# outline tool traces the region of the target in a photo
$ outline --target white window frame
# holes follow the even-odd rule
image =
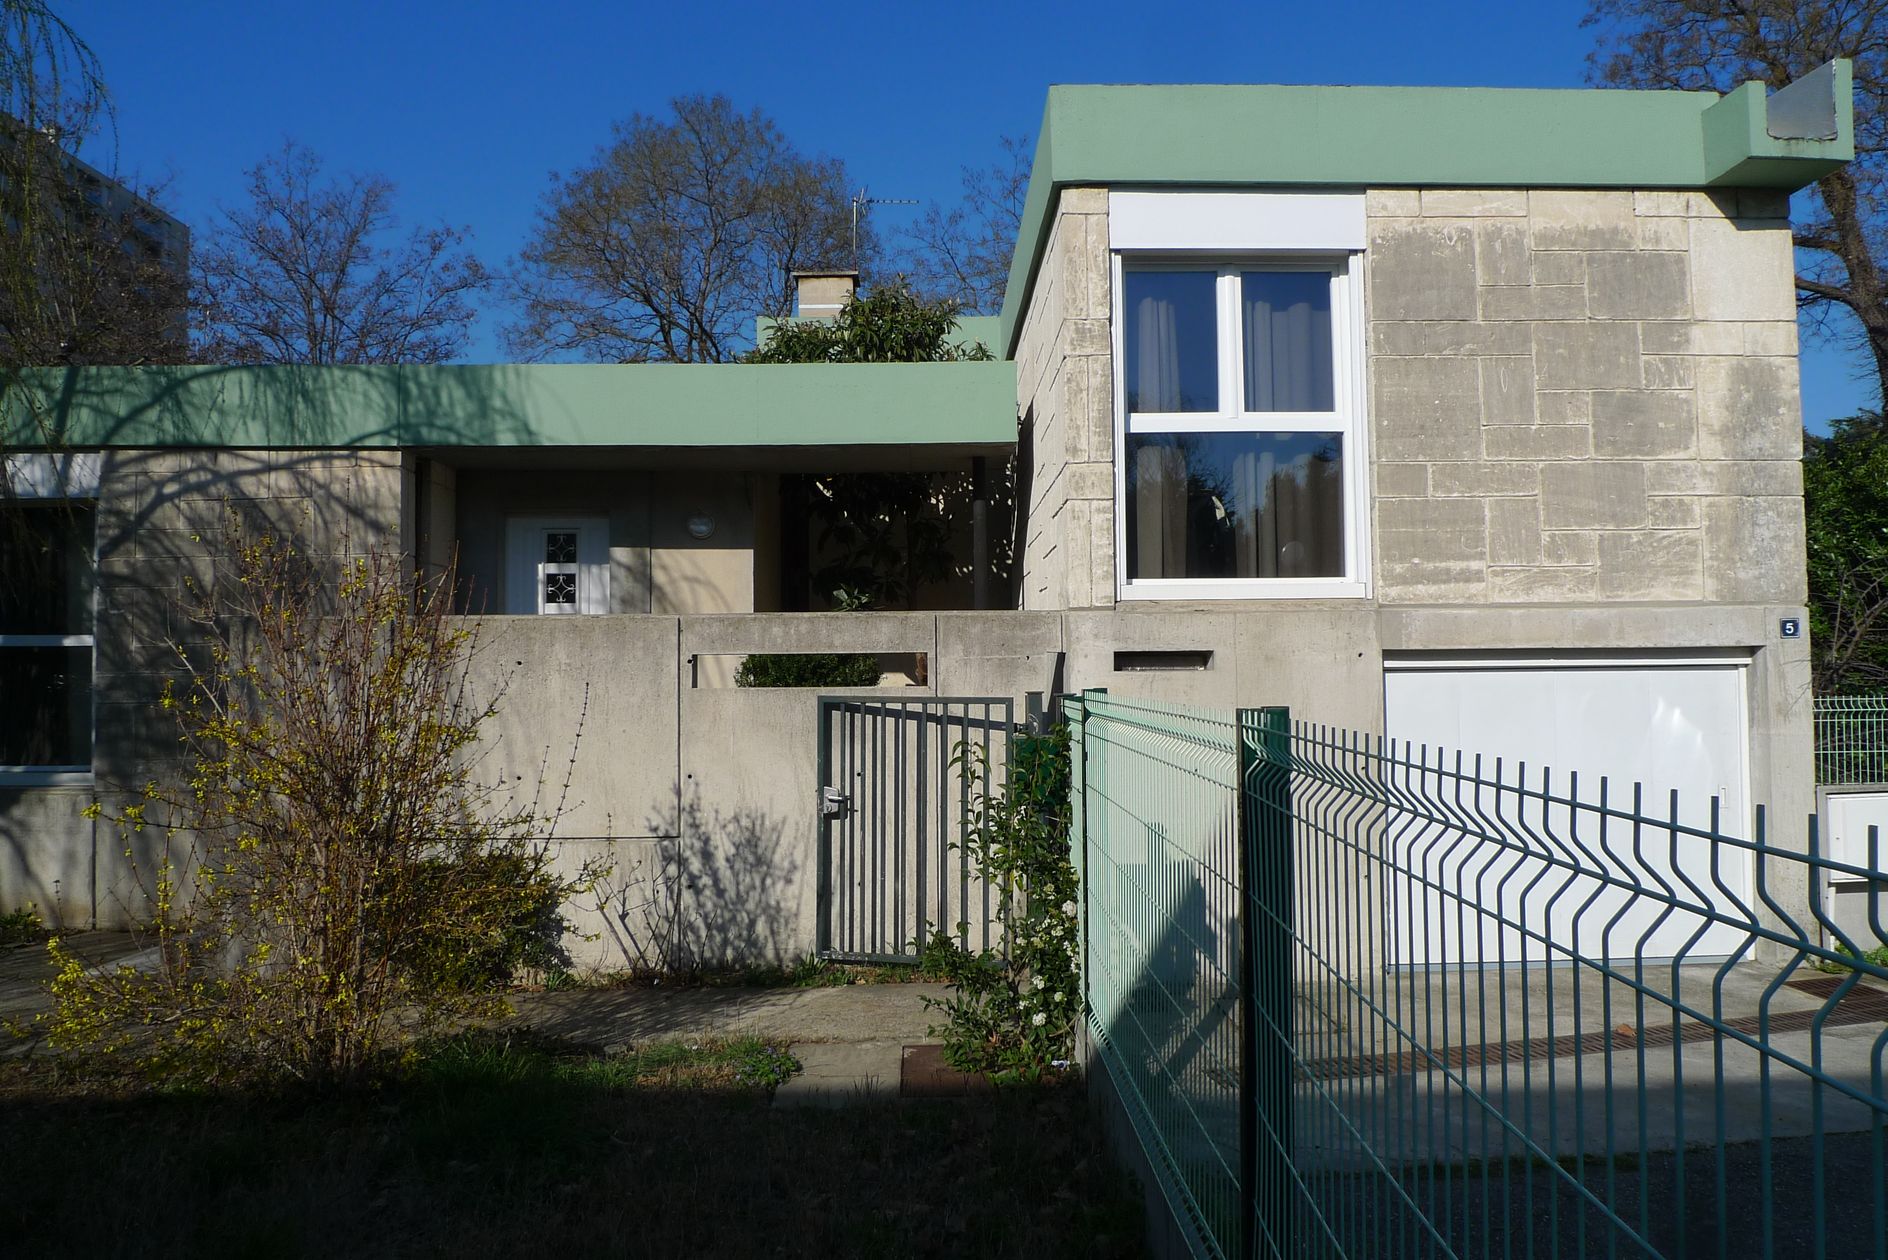
[[[93,750],[93,763],[82,765],[0,765],[0,787],[83,786],[95,783],[97,731],[97,664],[96,637],[99,609],[99,585],[94,579],[91,592],[93,633],[72,635],[0,633],[0,651],[10,648],[59,647],[88,649],[87,668],[91,678],[90,735],[88,743]],[[33,457],[8,457],[6,470],[13,492],[25,501],[59,499],[75,504],[88,504],[93,512],[91,538],[87,559],[97,576],[97,487],[96,456],[89,477],[68,475],[68,470],[45,457],[46,463],[28,462]]]
[[[605,517],[584,515],[565,516],[516,516],[507,519],[506,613],[514,615],[594,615],[610,612],[608,523]],[[543,580],[547,572],[570,572],[577,578],[577,601],[570,605],[546,605],[543,596]],[[553,532],[577,534],[577,562],[552,565],[544,559],[545,540]]]
[[[1362,254],[1351,251],[1216,250],[1199,252],[1115,250],[1112,260],[1116,595],[1119,600],[1213,600],[1367,598],[1370,594],[1369,465],[1365,400]],[[1346,573],[1327,578],[1132,579],[1127,576],[1126,450],[1129,434],[1188,433],[1337,432],[1343,437]],[[1216,270],[1218,408],[1215,412],[1126,413],[1124,279],[1129,270]],[[1240,274],[1250,270],[1324,272],[1331,276],[1333,412],[1254,412],[1245,410]]]

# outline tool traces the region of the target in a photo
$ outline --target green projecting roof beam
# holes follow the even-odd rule
[[[1850,63],[1837,60],[1767,98],[1761,84],[1748,84],[1722,97],[1710,92],[1260,85],[1061,85],[1049,89],[1002,317],[1001,348],[1013,355],[1023,302],[1040,260],[1058,189],[1069,186],[1154,187],[1287,186],[1341,188],[1466,187],[1692,189],[1719,187],[1803,188],[1854,157]]]
[[[500,365],[369,367],[181,367],[41,369],[0,393],[0,431],[11,449],[202,447],[261,448],[536,447],[756,448],[830,446],[863,447],[1012,444],[1016,438],[1015,367],[1010,361],[928,364],[792,365]]]

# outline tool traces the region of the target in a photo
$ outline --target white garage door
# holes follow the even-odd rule
[[[1745,662],[1739,659],[1671,660],[1578,659],[1385,663],[1386,729],[1391,739],[1483,757],[1482,777],[1493,780],[1495,757],[1503,760],[1503,780],[1511,784],[1525,761],[1528,787],[1538,788],[1543,767],[1552,770],[1553,795],[1564,796],[1576,771],[1581,801],[1597,802],[1604,777],[1609,807],[1631,811],[1635,783],[1644,784],[1643,813],[1660,820],[1670,816],[1672,790],[1678,791],[1680,823],[1708,827],[1713,796],[1720,800],[1720,829],[1736,837],[1749,835]],[[1522,924],[1554,941],[1556,960],[1569,948],[1588,956],[1703,957],[1728,954],[1744,941],[1743,932],[1684,913],[1664,915],[1664,904],[1603,879],[1579,877],[1514,847],[1447,843],[1460,835],[1406,825],[1400,834],[1392,827],[1393,860],[1409,874],[1392,894],[1392,932],[1399,960],[1410,964],[1495,962],[1522,958]],[[1687,900],[1699,898],[1674,872],[1683,869],[1718,902],[1728,901],[1713,885],[1714,874],[1742,898],[1750,891],[1749,856],[1735,847],[1611,820],[1602,831],[1595,816],[1536,803],[1525,806],[1533,829],[1567,844],[1580,864],[1656,889],[1661,878]],[[1544,945],[1527,941],[1527,960],[1540,960]],[[1491,810],[1496,793],[1486,790],[1474,805]],[[1503,816],[1516,816],[1511,797]],[[1705,937],[1687,945],[1702,925]]]

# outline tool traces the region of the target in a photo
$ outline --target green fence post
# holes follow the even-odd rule
[[[1241,1172],[1244,1203],[1242,1255],[1293,1255],[1292,1011],[1293,866],[1289,712],[1286,708],[1239,709],[1240,789],[1238,795],[1241,907]]]
[[[1082,1043],[1087,1041],[1089,962],[1089,864],[1087,858],[1087,841],[1085,787],[1085,734],[1086,702],[1084,696],[1075,695],[1063,698],[1062,708],[1069,731],[1070,768],[1069,815],[1069,839],[1071,860],[1075,867],[1081,907],[1079,920],[1081,972],[1078,978],[1082,1000],[1079,1014],[1083,1024],[1080,1034]]]

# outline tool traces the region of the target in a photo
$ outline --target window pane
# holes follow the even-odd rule
[[[16,501],[0,505],[0,634],[92,634],[92,564],[94,507],[91,503],[57,500],[43,503]]]
[[[1241,273],[1245,407],[1249,411],[1330,411],[1334,409],[1333,368],[1329,272],[1251,271]]]
[[[1226,579],[1338,577],[1345,575],[1342,436],[1336,433],[1132,434],[1127,437],[1126,516],[1129,579]]]
[[[92,742],[91,647],[5,647],[0,649],[0,765],[25,766],[90,767]]]
[[[1128,412],[1213,412],[1219,410],[1216,296],[1217,273],[1210,271],[1128,271],[1124,281],[1124,377]]]

